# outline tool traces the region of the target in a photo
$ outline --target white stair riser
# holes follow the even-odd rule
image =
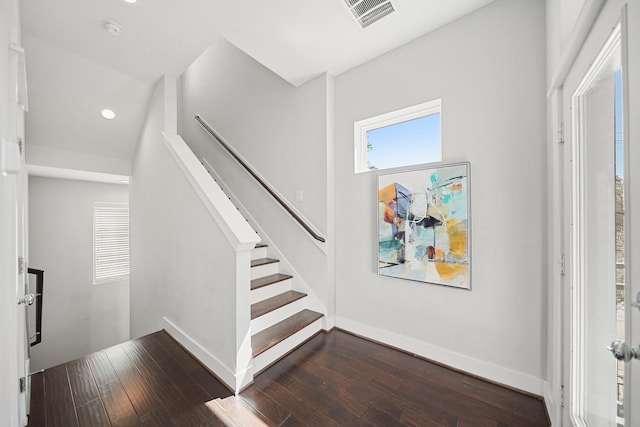
[[[251,252],[251,259],[253,260],[257,259],[266,258],[267,256],[267,247],[262,247],[260,248],[254,248]]]
[[[302,298],[252,320],[251,321],[251,334],[253,335],[295,314],[307,308],[307,297]]]
[[[265,369],[266,367],[310,338],[322,329],[322,318],[320,318],[295,334],[253,358],[253,369],[254,375]]]
[[[251,304],[264,300],[283,293],[289,290],[292,290],[292,279],[287,279],[282,281],[268,285],[262,287],[251,291],[250,298]]]
[[[251,280],[258,278],[278,273],[279,271],[279,264],[279,262],[272,263],[254,267],[251,268]]]

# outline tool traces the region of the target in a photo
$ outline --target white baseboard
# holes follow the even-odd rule
[[[540,396],[543,394],[543,380],[527,374],[519,372],[458,353],[404,336],[342,317],[336,315],[336,327],[356,334],[397,348],[443,364],[507,386]]]
[[[551,385],[548,381],[544,381],[543,386],[543,395],[545,406],[551,422],[551,425],[560,425],[558,418],[558,409],[555,405],[555,401]]]
[[[228,368],[225,364],[220,361],[204,347],[173,323],[165,317],[163,317],[163,324],[166,331],[170,335],[197,358],[203,364],[212,372],[230,389],[237,393],[253,381],[253,375],[249,372],[234,373],[232,369]]]

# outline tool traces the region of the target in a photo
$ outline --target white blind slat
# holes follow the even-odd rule
[[[112,204],[99,202],[94,205],[94,230],[93,234],[94,248],[94,283],[101,283],[119,280],[129,275],[129,209],[127,204],[117,203]]]

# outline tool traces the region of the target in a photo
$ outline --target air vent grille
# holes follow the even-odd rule
[[[352,7],[352,11],[356,17],[362,16],[370,12],[374,12],[373,9],[379,6],[383,3],[385,3],[389,0],[364,0],[358,3],[357,3]]]
[[[356,21],[363,29],[387,16],[396,10],[391,0],[344,0],[344,3],[352,14]]]

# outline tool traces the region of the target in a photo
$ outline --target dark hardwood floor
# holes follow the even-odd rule
[[[258,376],[253,385],[236,397],[164,332],[158,332],[47,370],[32,377],[32,397],[29,427],[146,426],[384,426],[545,426],[549,425],[542,401],[360,338],[335,329],[332,333],[321,333]]]

